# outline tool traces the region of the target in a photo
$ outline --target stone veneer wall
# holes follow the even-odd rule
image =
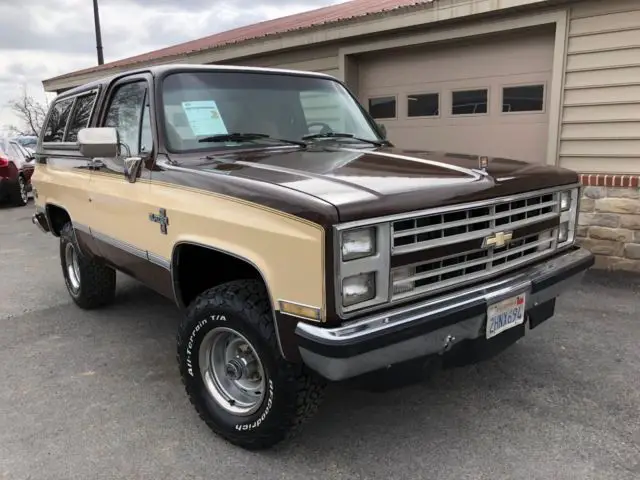
[[[581,179],[583,188],[577,234],[577,242],[596,255],[596,263],[594,268],[640,272],[640,175],[624,175],[582,174]]]

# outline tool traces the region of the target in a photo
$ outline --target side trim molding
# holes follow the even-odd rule
[[[164,258],[158,255],[139,248],[133,245],[97,231],[84,224],[74,222],[73,224],[74,228],[88,234],[92,235],[95,239],[103,242],[137,257],[141,258],[168,270],[172,269],[170,260]]]

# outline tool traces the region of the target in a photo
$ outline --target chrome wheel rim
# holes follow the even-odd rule
[[[20,176],[18,182],[19,180],[19,185],[20,195],[23,202],[26,203],[28,200],[28,194],[26,189],[26,185],[24,179]]]
[[[67,272],[67,276],[73,290],[78,291],[80,287],[80,277],[78,259],[75,249],[72,244],[68,243],[65,248],[65,267]]]
[[[217,327],[208,333],[202,341],[199,356],[200,371],[207,390],[214,400],[226,411],[234,415],[245,416],[255,413],[261,407],[265,394],[265,377],[263,365],[256,351],[249,341],[243,335],[232,329],[224,327]]]

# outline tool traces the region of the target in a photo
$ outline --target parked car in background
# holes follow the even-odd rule
[[[33,173],[35,164],[33,154],[26,150],[18,141],[14,140],[0,139],[0,202],[4,202],[8,200],[12,205],[19,206],[24,206],[28,203],[29,194],[32,190],[31,183],[31,177]]]
[[[21,135],[15,138],[15,140],[22,146],[26,148],[31,150],[35,150],[37,143],[37,136],[33,135]]]

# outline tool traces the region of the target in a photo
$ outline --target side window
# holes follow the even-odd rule
[[[64,133],[71,107],[73,103],[73,99],[66,99],[55,103],[51,108],[50,114],[47,121],[43,138],[43,142],[62,142],[63,140]]]
[[[140,153],[151,153],[153,146],[153,140],[150,121],[150,108],[147,103],[144,108],[142,120],[140,139]]]
[[[140,82],[125,84],[117,88],[109,106],[104,126],[111,127],[115,127],[118,131],[120,142],[127,147],[122,147],[121,155],[135,155],[140,153],[140,145],[141,123],[143,109],[146,93],[146,82]]]
[[[66,142],[76,142],[79,130],[88,126],[90,117],[97,93],[93,93],[77,97],[72,115],[71,116],[65,139]]]

